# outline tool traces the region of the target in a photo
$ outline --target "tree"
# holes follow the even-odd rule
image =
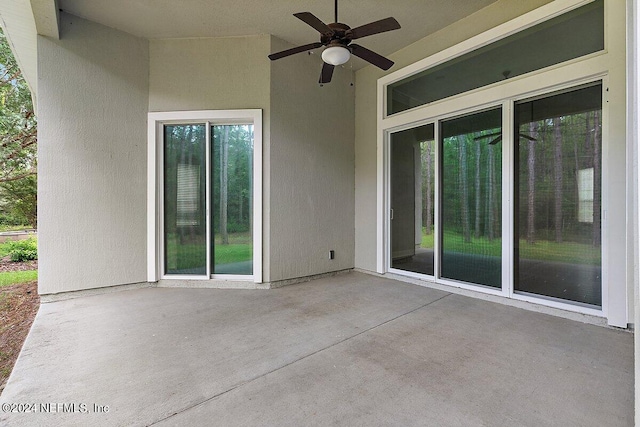
[[[563,146],[562,142],[561,121],[561,117],[555,117],[553,121],[554,147],[554,192],[555,196],[554,201],[554,216],[555,238],[556,243],[562,243],[563,239],[562,230],[562,206],[563,184],[563,155],[562,150]]]
[[[475,164],[476,168],[475,173],[475,228],[474,237],[479,238],[481,234],[480,226],[481,210],[481,179],[480,175],[481,167],[481,147],[480,142],[476,141],[475,145],[476,155]]]
[[[222,148],[220,154],[221,157],[220,162],[221,167],[220,176],[220,231],[222,238],[222,244],[227,245],[229,241],[227,221],[228,207],[228,165],[229,137],[229,126],[225,126],[222,141]]]
[[[538,137],[538,123],[533,121],[529,125],[529,134],[532,139],[528,139],[528,153],[527,164],[528,168],[527,213],[527,232],[526,239],[527,243],[532,244],[535,242],[535,148]]]
[[[460,199],[461,207],[461,216],[463,232],[463,238],[465,243],[471,243],[470,224],[470,219],[468,201],[467,165],[466,138],[461,137],[457,137],[457,139],[459,150],[459,162],[460,166],[459,171],[459,187],[461,194],[461,201]]]
[[[30,90],[25,81],[10,48],[4,33],[0,29],[0,183],[17,180],[36,174],[36,119],[33,108]]]
[[[423,199],[425,200],[424,217],[424,222],[423,224],[426,230],[426,234],[430,235],[432,231],[433,218],[432,217],[433,206],[432,193],[432,173],[433,175],[432,166],[432,141],[428,141],[423,144],[423,166],[424,176],[423,180],[424,186],[424,194]]]
[[[600,110],[596,110],[592,113],[594,114],[593,133],[593,157],[594,177],[593,218],[593,245],[597,247],[601,246],[601,178],[600,173],[601,139],[601,131]]]
[[[37,217],[37,181],[35,175],[30,175],[20,179],[9,181],[2,183],[2,196],[9,201],[6,209],[10,215],[21,220],[22,225],[28,225],[36,229]]]
[[[0,29],[0,199],[0,205],[5,213],[22,220],[24,225],[36,226],[36,205],[37,199],[36,166],[36,118],[34,112],[30,90],[23,77],[3,32]]]

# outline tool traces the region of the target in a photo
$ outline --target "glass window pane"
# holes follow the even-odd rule
[[[466,282],[501,288],[501,244],[502,152],[502,109],[495,109],[441,122],[441,212],[442,238],[441,277]]]
[[[598,84],[569,92],[516,104],[516,124],[518,143],[516,147],[516,191],[515,290],[601,307],[601,174],[602,152],[601,132],[602,112],[602,85]]]
[[[391,205],[394,213],[391,223],[392,268],[430,275],[434,275],[434,233],[435,159],[434,124],[422,126],[391,134]]]
[[[461,56],[392,84],[387,87],[388,113],[390,115],[487,85],[573,59],[604,49],[604,0],[598,0],[570,12],[544,22]]]
[[[206,275],[206,200],[205,125],[172,125],[164,127],[164,212],[165,274],[192,275]]]
[[[211,175],[212,185],[212,227],[214,234],[212,241],[212,274],[253,275],[253,230],[252,226],[253,212],[253,125],[216,125],[211,128],[212,142],[211,159],[212,171]]]

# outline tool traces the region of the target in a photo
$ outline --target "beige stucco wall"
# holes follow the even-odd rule
[[[240,109],[263,109],[263,115],[263,238],[263,281],[269,281],[269,224],[269,171],[267,159],[269,151],[271,106],[270,101],[270,62],[267,57],[271,47],[271,36],[256,36],[220,38],[166,39],[150,40],[150,66],[149,111],[219,110]]]
[[[292,47],[271,35],[226,38],[150,40],[150,72],[149,111],[258,108],[263,110],[263,281],[268,282],[308,276],[353,267],[354,249],[354,183],[353,127],[354,105],[350,71],[336,70],[334,83],[321,88],[317,83],[321,65],[319,58],[300,55],[274,62],[268,61],[267,54]],[[329,261],[329,249],[336,250],[336,260]]]
[[[39,247],[39,292],[45,294],[146,281],[146,119],[148,100],[148,42],[115,30],[62,13],[61,18],[61,40],[38,37],[39,121],[38,149],[39,197],[38,227]]]
[[[387,73],[373,66],[366,67],[356,72],[356,108],[355,141],[355,267],[371,271],[376,271],[377,229],[376,219],[377,181],[377,133],[377,80],[383,76],[443,50],[510,20],[551,1],[549,0],[531,0],[523,1],[501,0],[459,21],[396,52],[388,57],[396,63]]]
[[[269,150],[270,190],[271,199],[270,214],[270,280],[276,281],[353,268],[354,264],[354,129],[353,125],[355,106],[351,72],[348,68],[336,67],[332,82],[321,87],[318,83],[322,62],[318,55],[300,54],[271,63],[271,138]],[[272,37],[272,52],[283,50],[293,46]],[[329,260],[329,250],[335,250],[335,260]]]

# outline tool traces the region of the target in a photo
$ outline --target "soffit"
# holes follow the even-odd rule
[[[289,0],[256,1],[252,0],[109,0],[59,0],[58,4],[63,11],[137,36],[150,39],[208,37],[226,37],[265,34],[271,34],[294,45],[301,45],[317,41],[319,37],[316,31],[291,15],[296,12],[309,11],[327,23],[334,22],[334,2],[330,0],[301,0],[293,2]],[[403,29],[386,34],[363,38],[359,43],[383,55],[388,55],[489,5],[497,0],[340,0],[339,5],[339,21],[354,27],[391,16],[400,22]],[[365,62],[358,62],[354,67],[362,66]]]

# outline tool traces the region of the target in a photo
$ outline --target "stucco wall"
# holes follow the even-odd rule
[[[268,282],[301,277],[353,267],[354,247],[354,182],[353,128],[354,104],[350,71],[336,70],[334,83],[320,88],[317,82],[321,66],[319,58],[302,55],[273,62],[268,61],[267,54],[292,47],[271,35],[208,39],[171,39],[150,41],[150,74],[149,111],[263,108],[263,249],[263,281]],[[335,250],[336,259],[330,262],[328,254],[331,249]]]
[[[246,37],[173,39],[150,40],[150,66],[149,111],[162,111],[224,109],[269,108],[269,62],[267,58],[270,46],[270,36],[250,36]]]
[[[377,160],[376,135],[377,111],[377,80],[383,76],[459,43],[549,2],[551,0],[533,0],[523,1],[501,0],[461,20],[396,52],[388,57],[396,63],[387,73],[371,65],[356,72],[355,170],[355,266],[365,270],[376,271],[376,240]]]
[[[354,267],[354,107],[354,90],[351,71],[347,68],[336,67],[332,82],[321,87],[318,83],[322,62],[318,55],[300,54],[272,62],[271,77],[271,101],[270,186],[271,201],[270,212],[271,223],[270,232],[270,280],[275,281],[346,269]],[[273,37],[272,52],[283,50],[293,46]],[[335,250],[335,260],[329,260],[329,250]]]
[[[269,281],[269,186],[268,163],[270,131],[270,62],[267,57],[270,52],[270,35],[220,38],[164,39],[150,41],[150,66],[149,111],[219,110],[240,109],[263,109],[263,281]]]
[[[146,117],[148,101],[148,41],[63,13],[61,17],[61,40],[54,40],[38,36],[39,122],[38,148],[39,198],[38,226],[39,236],[39,292],[45,294],[146,281]]]

